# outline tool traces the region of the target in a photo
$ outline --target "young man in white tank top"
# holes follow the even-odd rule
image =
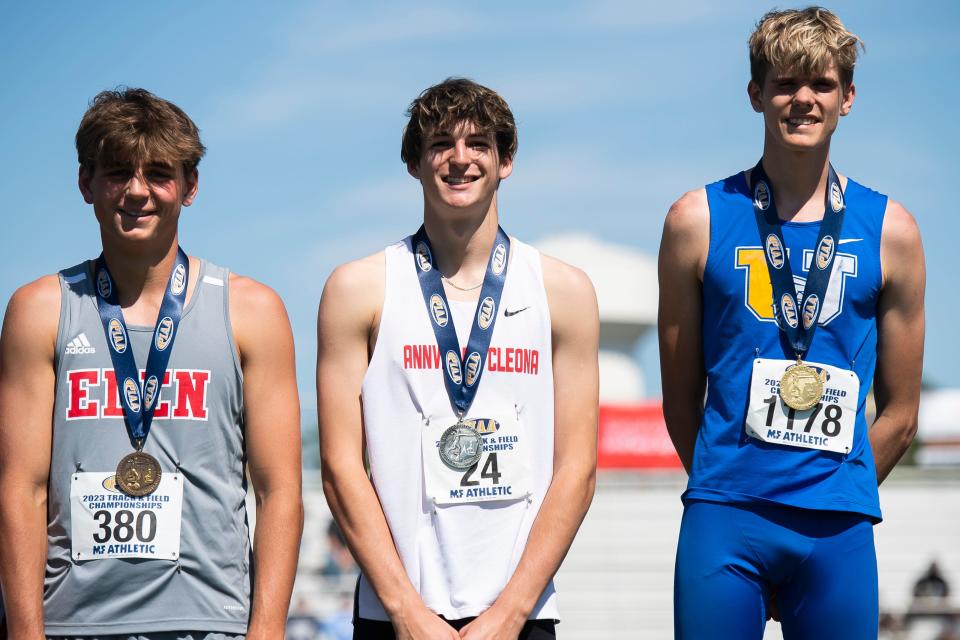
[[[19,289],[8,303],[0,345],[0,576],[10,635],[18,640],[40,640],[55,636],[163,640],[240,638],[270,640],[282,637],[296,568],[302,519],[299,417],[292,335],[282,301],[269,287],[181,252],[178,241],[180,208],[191,205],[198,191],[197,166],[204,151],[196,126],[179,107],[140,88],[99,93],[85,114],[77,134],[80,191],[98,219],[102,258],[35,281]],[[249,539],[244,509],[246,461],[257,498],[256,544],[248,567]]]
[[[423,92],[411,105],[401,155],[409,173],[422,184],[424,208],[422,230],[379,253],[338,267],[325,285],[318,318],[318,398],[323,483],[328,502],[362,570],[355,610],[355,638],[552,638],[558,616],[552,581],[592,500],[595,478],[598,389],[598,313],[594,289],[584,273],[500,232],[496,189],[512,172],[517,140],[513,117],[505,101],[493,91],[466,79],[449,79]]]

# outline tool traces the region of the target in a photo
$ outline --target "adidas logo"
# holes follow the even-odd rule
[[[65,350],[65,355],[76,355],[95,354],[96,350],[91,344],[84,333],[81,333],[69,342]]]

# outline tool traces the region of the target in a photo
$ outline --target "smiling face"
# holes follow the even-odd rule
[[[408,163],[408,172],[420,181],[423,189],[426,208],[443,216],[460,216],[474,214],[486,214],[494,201],[500,180],[507,178],[512,173],[512,158],[500,158],[494,133],[481,133],[473,123],[465,122],[455,125],[450,131],[442,130],[430,131],[424,138],[418,164]]]
[[[754,110],[763,114],[766,128],[765,143],[800,151],[817,149],[829,144],[830,139],[838,124],[839,117],[849,114],[855,95],[855,88],[852,83],[845,87],[842,85],[836,64],[832,63],[820,72],[809,74],[796,73],[788,69],[769,68],[761,84],[752,80],[748,86],[748,93]]]
[[[155,160],[117,164],[98,165],[92,170],[81,166],[79,174],[79,186],[85,201],[93,206],[95,215],[99,223],[104,244],[126,245],[130,243],[166,243],[175,240],[180,209],[191,204],[197,192],[198,176],[195,170],[186,176],[181,164]]]

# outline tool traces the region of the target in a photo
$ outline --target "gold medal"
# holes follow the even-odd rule
[[[813,408],[820,400],[823,394],[826,374],[806,365],[798,358],[797,364],[789,368],[782,377],[780,383],[780,395],[784,403],[791,408],[798,411],[803,411]]]
[[[116,476],[116,484],[125,494],[136,497],[148,495],[152,493],[159,487],[161,475],[161,468],[159,462],[152,456],[141,451],[136,451],[121,459],[117,467]]]

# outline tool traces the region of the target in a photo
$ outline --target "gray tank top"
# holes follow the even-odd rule
[[[92,263],[86,262],[60,272],[62,300],[56,348],[56,389],[48,504],[48,550],[44,591],[45,628],[48,635],[105,635],[187,630],[245,634],[249,617],[251,549],[245,504],[246,495],[242,376],[229,317],[227,270],[201,260],[196,288],[184,310],[144,451],[158,459],[163,474],[179,473],[183,480],[183,501],[179,556],[176,560],[110,558],[77,560],[71,550],[71,483],[75,472],[113,472],[121,458],[133,450],[126,430],[108,347],[94,297]],[[129,341],[138,367],[144,370],[154,327],[128,326]]]

